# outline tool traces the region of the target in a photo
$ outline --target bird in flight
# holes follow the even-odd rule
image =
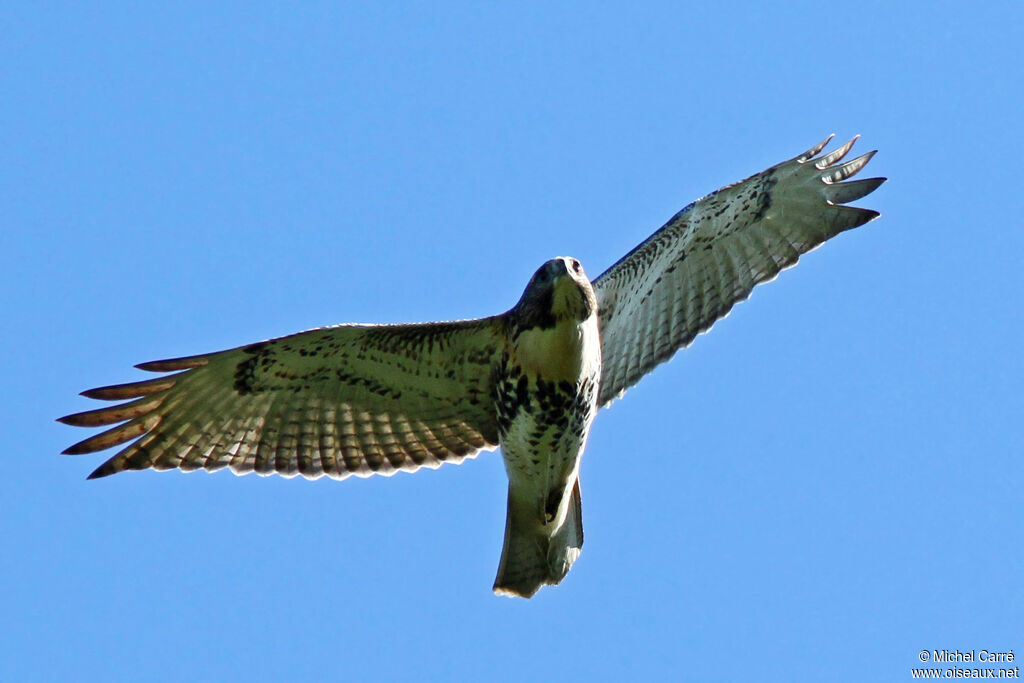
[[[497,594],[530,597],[543,585],[560,583],[579,555],[583,543],[579,467],[591,424],[600,406],[606,406],[749,296],[755,285],[767,281],[831,237],[875,219],[878,212],[844,205],[876,190],[885,178],[849,180],[867,164],[874,152],[843,162],[857,138],[823,155],[831,136],[801,155],[717,191],[685,207],[656,232],[592,281],[577,260],[569,257],[551,258],[536,271],[517,304],[505,313],[482,319],[395,325],[343,325],[321,328],[223,351],[139,364],[137,368],[164,374],[149,380],[90,389],[83,396],[121,403],[60,418],[64,424],[87,427],[123,423],[69,447],[64,454],[93,453],[135,440],[89,475],[94,479],[131,469],[229,470],[241,474],[344,478],[434,468],[501,447],[509,484],[504,544],[493,589]]]

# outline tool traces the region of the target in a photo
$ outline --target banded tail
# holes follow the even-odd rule
[[[524,501],[515,500],[510,486],[504,545],[498,571],[493,589],[496,594],[529,598],[542,586],[558,584],[565,576],[581,552],[583,540],[580,487],[578,477],[574,484],[563,524],[551,533],[553,525],[544,525],[539,521],[534,500]]]

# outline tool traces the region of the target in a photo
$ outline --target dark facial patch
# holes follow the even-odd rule
[[[521,331],[529,329],[540,329],[545,330],[553,328],[556,324],[557,320],[553,312],[553,302],[554,288],[553,281],[549,280],[538,284],[531,282],[514,311],[515,313],[513,318],[514,326],[513,336],[517,336]]]

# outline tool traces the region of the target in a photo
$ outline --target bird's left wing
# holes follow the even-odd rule
[[[140,364],[142,370],[179,373],[145,381],[84,391],[83,396],[107,400],[135,399],[112,407],[69,415],[59,421],[78,426],[121,425],[71,446],[65,454],[93,453],[139,438],[92,473],[93,478],[131,469],[215,470],[228,467],[238,475],[250,472],[340,478],[440,466],[443,461],[456,462],[499,443],[492,395],[494,371],[504,337],[504,320],[501,316],[477,320],[406,325],[345,325],[318,329],[216,353]]]
[[[734,304],[747,298],[757,284],[773,279],[781,270],[795,264],[800,256],[840,233],[864,224],[880,215],[874,211],[841,205],[872,193],[886,179],[874,178],[843,182],[864,168],[874,151],[840,164],[857,138],[834,151],[818,157],[832,136],[804,154],[718,191],[684,208],[659,230],[593,281],[598,301],[603,364],[599,402],[606,406],[647,373],[728,313]]]

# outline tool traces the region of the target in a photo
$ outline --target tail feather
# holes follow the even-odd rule
[[[515,501],[510,488],[504,546],[493,590],[496,594],[530,598],[545,584],[551,585],[558,584],[568,572],[580,553],[583,541],[580,489],[578,478],[573,487],[564,522],[552,533],[551,525],[545,525],[538,518],[535,506]]]

